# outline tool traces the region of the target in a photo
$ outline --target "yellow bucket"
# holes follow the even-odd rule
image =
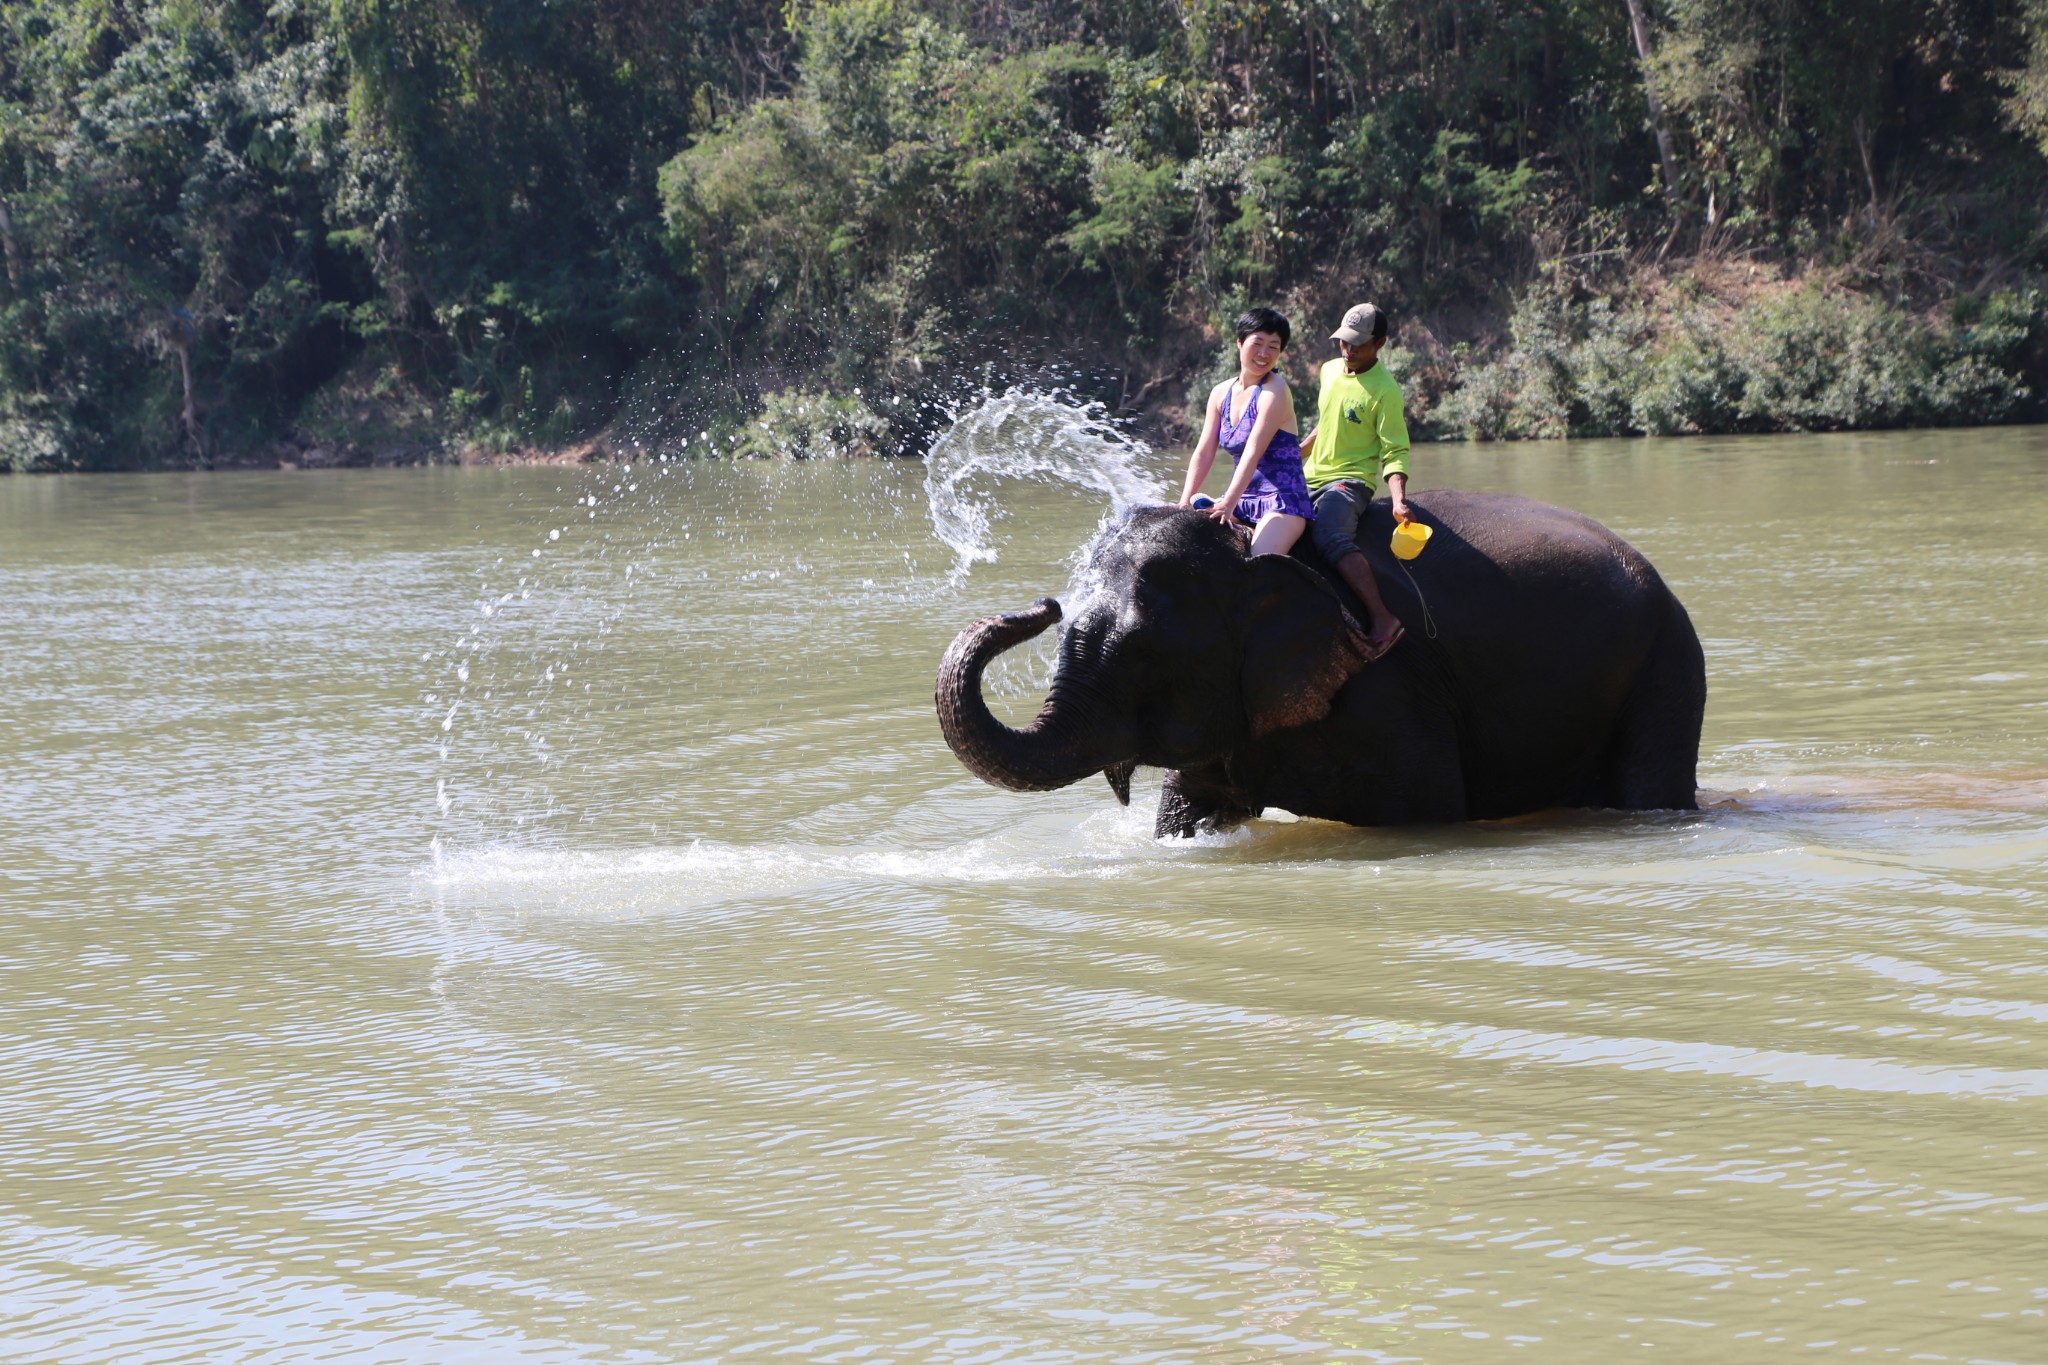
[[[1410,521],[1396,525],[1391,538],[1391,549],[1395,556],[1402,560],[1412,560],[1420,555],[1432,533],[1432,527],[1416,521]]]

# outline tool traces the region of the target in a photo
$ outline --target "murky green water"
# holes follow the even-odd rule
[[[1700,816],[1540,818],[1501,826],[1377,831],[1279,819],[1190,847],[1150,841],[1152,778],[1125,812],[1099,781],[1036,797],[985,788],[944,750],[930,706],[935,661],[960,625],[1058,589],[1111,491],[1175,468],[1081,439],[1050,454],[988,422],[955,442],[948,535],[999,556],[962,570],[915,465],[301,473],[0,481],[0,1357],[10,1361],[1019,1360],[1814,1360],[2042,1361],[2048,1351],[2048,430],[1420,451],[1418,481],[1525,491],[1592,512],[1646,550],[1695,615],[1711,673]],[[1014,714],[1033,706],[1026,658],[999,675]]]

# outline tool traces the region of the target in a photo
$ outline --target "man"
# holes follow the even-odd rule
[[[1379,659],[1403,637],[1404,626],[1384,605],[1371,567],[1356,545],[1357,530],[1383,478],[1397,524],[1411,518],[1405,497],[1409,449],[1399,386],[1377,361],[1389,331],[1385,313],[1370,302],[1350,308],[1333,335],[1341,355],[1322,366],[1317,425],[1301,438],[1304,472],[1316,512],[1310,528],[1319,551],[1352,588],[1369,612],[1370,661]]]

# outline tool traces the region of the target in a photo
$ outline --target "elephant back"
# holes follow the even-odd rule
[[[1425,550],[1412,561],[1398,560],[1389,546],[1395,523],[1387,499],[1376,500],[1360,523],[1358,541],[1390,606],[1411,630],[1420,629],[1448,651],[1475,647],[1490,657],[1514,643],[1579,638],[1583,643],[1632,625],[1640,628],[1658,623],[1677,603],[1650,562],[1623,538],[1582,513],[1514,494],[1434,488],[1409,496],[1410,512],[1433,531]],[[1295,555],[1325,575],[1350,605],[1358,605],[1307,536],[1296,543]],[[1612,618],[1605,625],[1587,616]]]
[[[1425,551],[1412,561],[1399,561],[1389,548],[1394,522],[1387,500],[1376,501],[1362,520],[1358,539],[1388,606],[1409,632],[1401,645],[1354,680],[1352,703],[1365,712],[1385,705],[1384,693],[1394,690],[1445,716],[1458,733],[1477,810],[1567,803],[1548,790],[1561,774],[1583,771],[1589,788],[1604,780],[1604,758],[1649,676],[1680,672],[1703,700],[1705,683],[1697,638],[1682,606],[1643,554],[1599,522],[1575,511],[1506,493],[1433,488],[1408,496],[1412,513],[1433,529]],[[1326,575],[1355,611],[1363,610],[1304,536],[1296,553]]]

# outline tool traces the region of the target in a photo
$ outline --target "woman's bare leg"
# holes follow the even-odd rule
[[[1306,518],[1275,512],[1261,519],[1253,533],[1251,552],[1254,556],[1268,554],[1286,554],[1306,529],[1308,522]]]

